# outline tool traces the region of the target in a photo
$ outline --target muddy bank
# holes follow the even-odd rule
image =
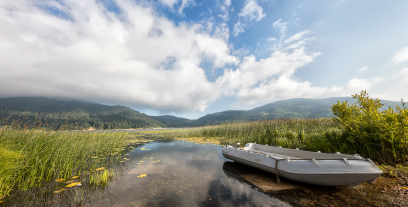
[[[223,168],[224,172],[232,179],[235,179],[252,186],[258,190],[277,198],[293,206],[407,206],[408,190],[403,187],[408,185],[408,178],[402,174],[396,177],[391,177],[386,173],[373,184],[364,183],[353,188],[331,187],[325,187],[305,184],[288,180],[284,178],[280,178],[279,186],[275,175],[234,162],[225,162]]]

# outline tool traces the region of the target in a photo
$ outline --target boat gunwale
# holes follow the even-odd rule
[[[368,173],[370,172],[343,172],[328,172],[320,171],[325,173],[315,172],[305,173],[303,170],[303,173],[298,173],[301,171],[291,171],[280,169],[278,168],[277,170],[280,172],[284,172],[299,175],[311,175],[315,174],[322,175],[328,174],[326,175],[336,175],[334,174],[341,175],[352,175],[359,174],[370,175],[379,174],[379,172],[373,173],[375,172]],[[264,166],[264,167],[272,169],[276,171],[276,169],[275,167],[266,165],[259,163],[254,162],[251,160],[246,159],[239,157],[237,157],[228,153],[227,154],[226,152],[227,156],[229,156],[240,159],[245,161],[250,162],[254,164]],[[312,159],[302,159],[310,161]],[[278,160],[274,159],[277,161],[280,161]],[[364,161],[366,160],[362,160],[360,161]],[[381,170],[381,174],[383,173]],[[222,152],[223,154],[225,153],[223,152]]]
[[[229,145],[225,145],[224,148],[232,148],[241,151],[246,151],[246,152],[262,154],[267,156],[280,158],[284,159],[299,160],[305,159],[303,160],[313,160],[311,159],[320,160],[342,160],[345,158],[348,160],[368,160],[372,162],[370,159],[362,157],[361,156],[357,154],[351,155],[352,154],[332,153],[321,153],[320,151],[316,152],[304,150],[287,148],[280,147],[276,146],[272,146],[266,145],[268,147],[275,148],[279,149],[277,150],[282,150],[287,152],[289,154],[283,154],[271,152],[266,151],[262,150],[249,149],[249,147],[246,147],[249,144],[253,144],[261,146],[265,146],[265,145],[261,145],[254,143],[247,143],[245,147],[245,148],[241,148]],[[335,155],[342,156],[342,158],[333,158],[329,159],[321,158],[307,158],[297,157],[290,155],[290,152],[298,152],[311,155],[322,156],[327,155],[331,156]],[[272,154],[274,155],[269,155]]]

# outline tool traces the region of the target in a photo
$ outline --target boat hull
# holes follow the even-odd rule
[[[284,159],[277,157],[270,156],[260,153],[255,153],[248,150],[237,149],[230,147],[223,147],[223,153],[224,157],[243,164],[260,169],[273,174],[277,174],[282,177],[292,180],[316,185],[331,186],[352,187],[360,184],[364,182],[373,182],[383,173],[371,161],[364,159],[347,160],[343,159],[336,160],[314,159],[292,159],[288,158]],[[275,169],[276,165],[278,170]]]

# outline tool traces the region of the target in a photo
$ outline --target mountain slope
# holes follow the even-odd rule
[[[13,98],[0,98],[0,119],[11,117],[2,124],[10,124],[14,120],[19,120],[23,122],[23,124],[31,124],[40,119],[43,124],[50,124],[54,123],[54,127],[58,128],[63,125],[70,125],[77,126],[77,128],[86,128],[93,127],[97,129],[136,128],[141,128],[164,127],[164,125],[158,121],[146,115],[124,106],[109,106],[101,104],[79,100],[38,97],[17,97]]]
[[[162,123],[167,126],[172,127],[181,127],[192,126],[192,124],[194,121],[195,120],[185,119],[187,118],[182,118],[170,115],[165,115],[161,116],[149,116],[156,120]]]
[[[169,121],[164,124],[171,127],[190,126],[199,126],[214,125],[228,123],[252,121],[276,119],[283,118],[310,118],[329,117],[333,117],[330,107],[338,101],[346,101],[351,104],[356,103],[356,100],[350,97],[331,97],[333,98],[317,99],[295,98],[293,99],[277,101],[269,104],[246,111],[244,110],[229,110],[206,115],[196,120],[190,120],[190,122],[183,120],[183,123]],[[389,106],[395,110],[395,105],[402,107],[401,102],[387,101],[381,101],[384,105],[380,110],[386,110]],[[177,117],[173,117],[173,120],[177,120]]]

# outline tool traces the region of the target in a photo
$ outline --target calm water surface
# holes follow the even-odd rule
[[[287,206],[289,205],[272,196],[267,195],[249,185],[229,177],[223,168],[224,163],[230,161],[222,156],[221,146],[213,145],[203,145],[182,141],[173,142],[154,142],[143,145],[129,152],[130,160],[122,164],[116,180],[112,180],[105,186],[88,186],[84,180],[84,185],[75,187],[57,194],[53,193],[58,184],[54,182],[46,183],[43,187],[25,191],[15,190],[2,205],[6,206],[121,206],[125,207],[132,206],[252,206]],[[144,173],[147,177],[137,177]],[[143,148],[150,150],[141,150]]]

